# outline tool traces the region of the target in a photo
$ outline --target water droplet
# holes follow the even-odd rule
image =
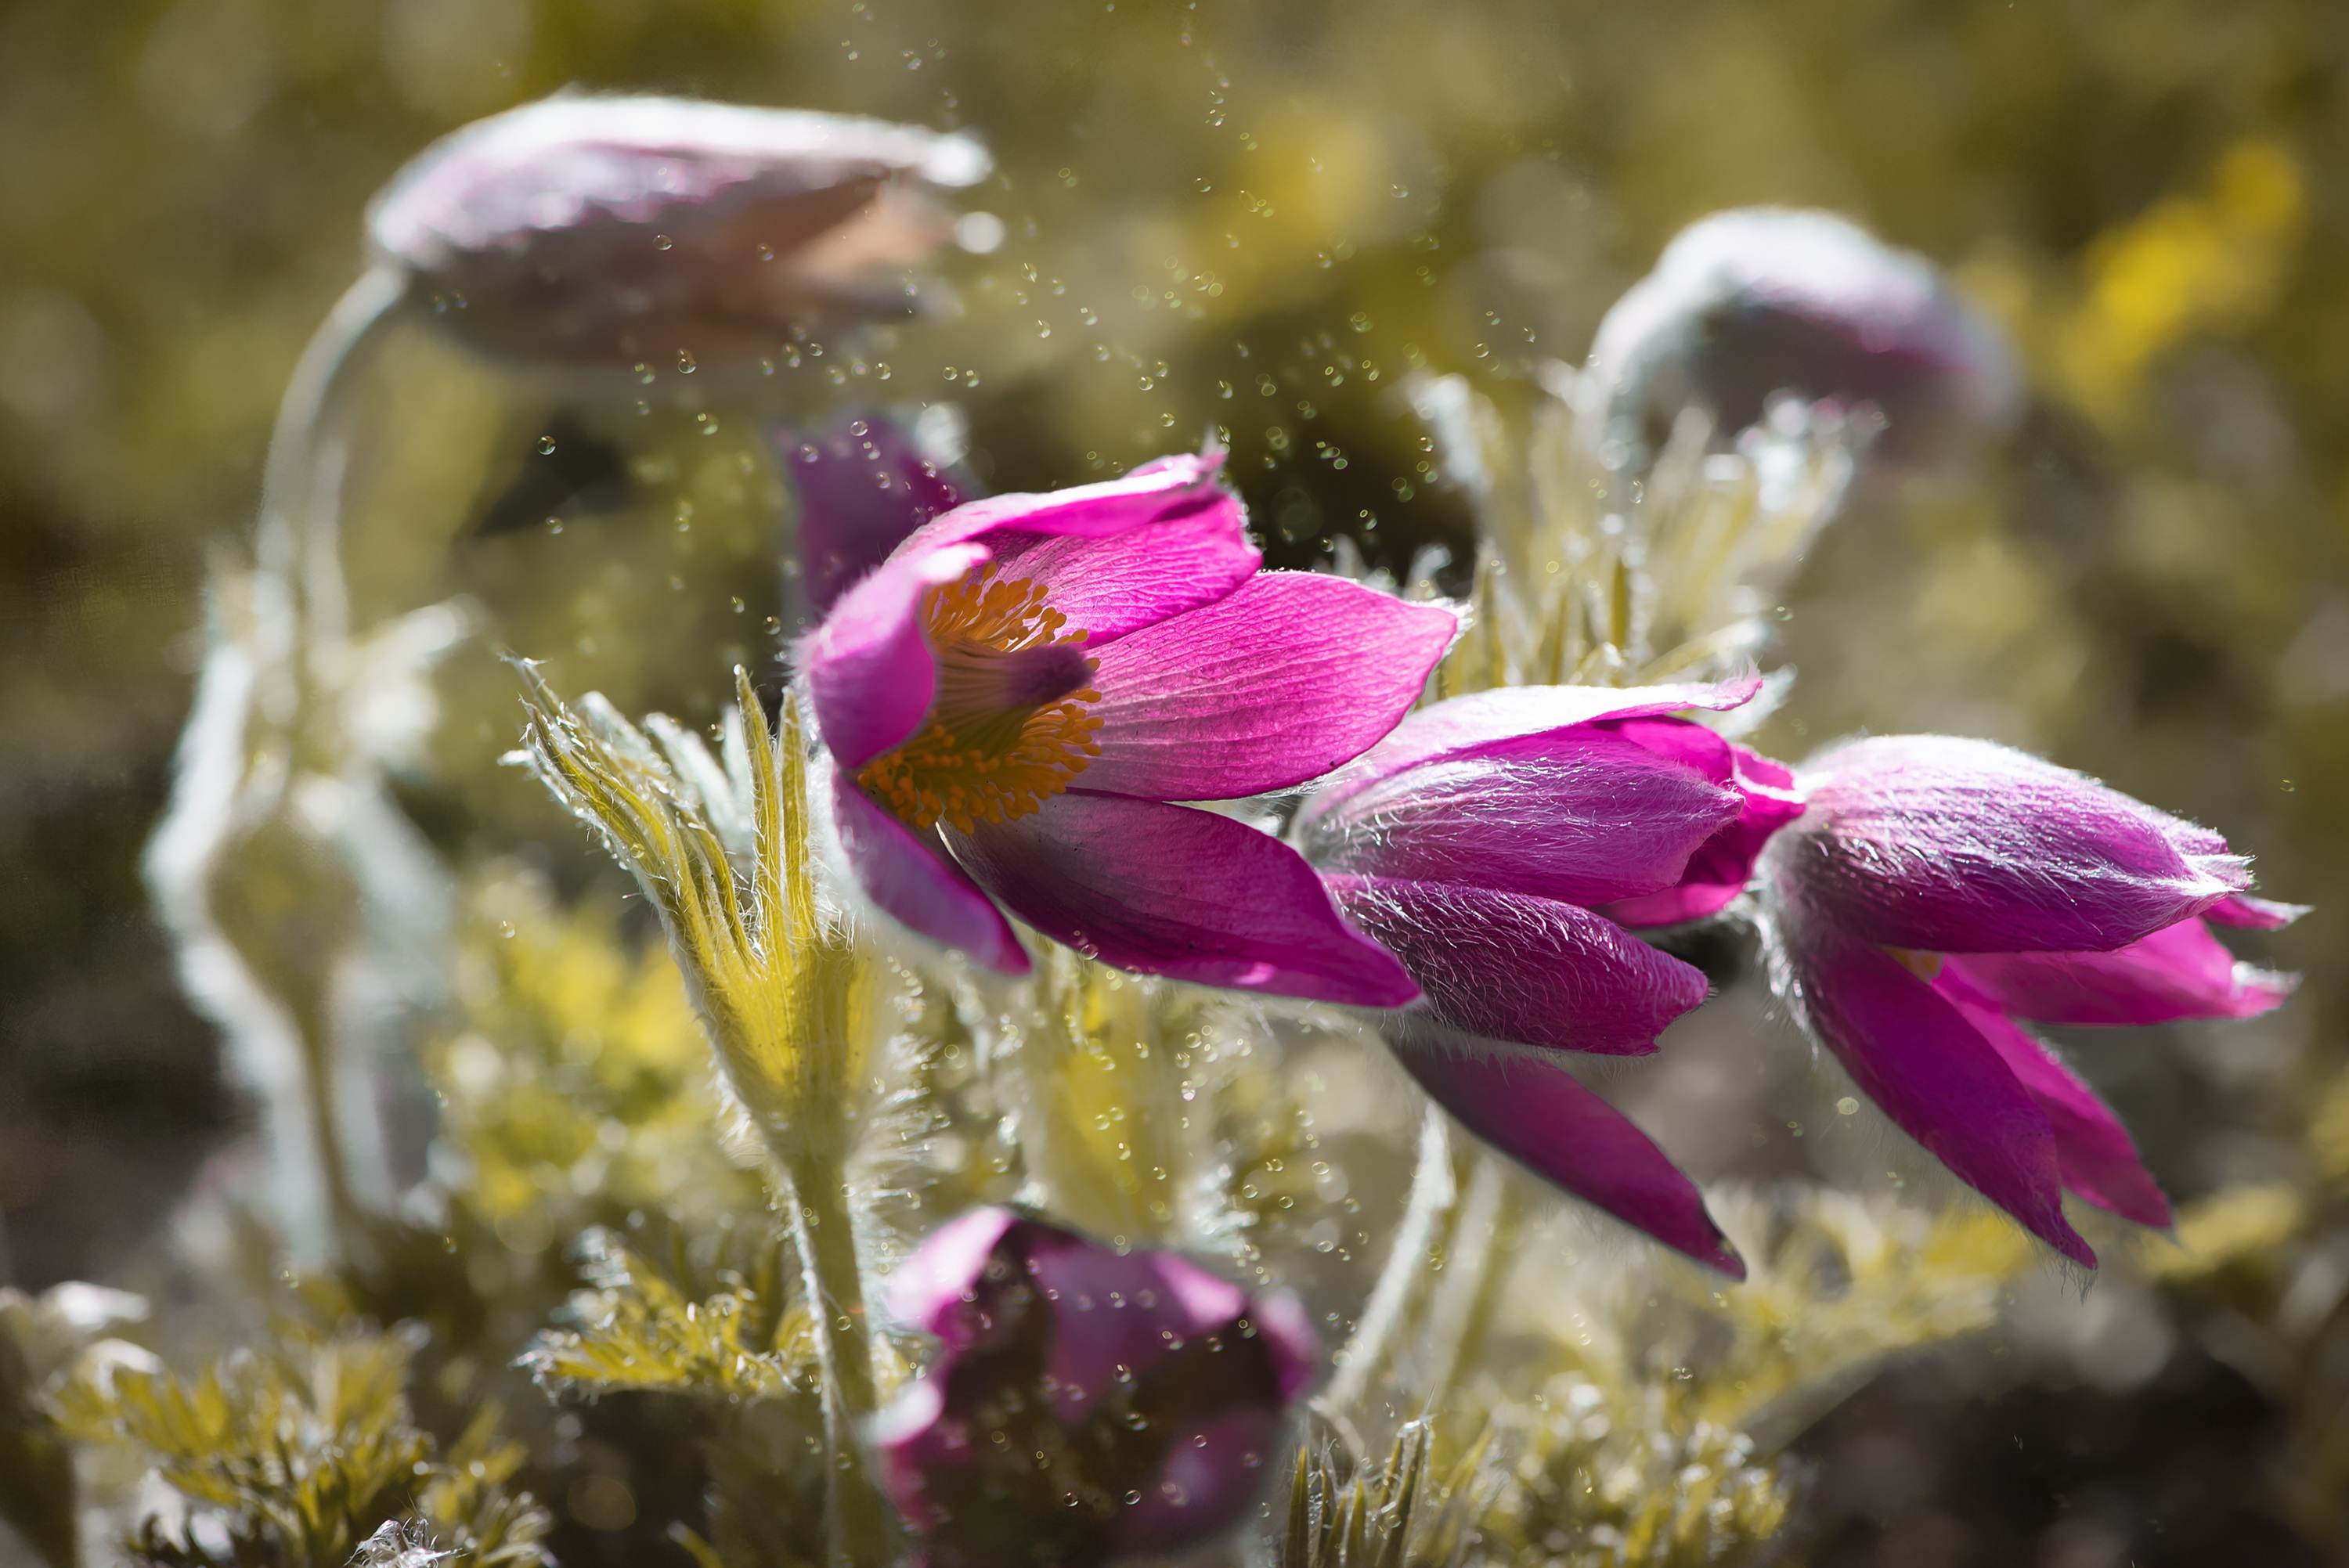
[[[693,374],[698,367],[698,363],[689,350],[680,348],[678,352],[677,359],[679,371],[684,374]]]
[[[1129,1506],[1138,1505],[1141,1501],[1141,1492],[1137,1490],[1130,1490],[1124,1495],[1124,1502]]]
[[[1189,1500],[1188,1492],[1178,1483],[1169,1480],[1161,1482],[1159,1490],[1172,1506],[1178,1508],[1186,1506]]]
[[[557,444],[552,436],[542,436],[537,442],[537,449],[543,455],[552,455],[557,449]]]
[[[673,248],[673,240],[666,234],[656,234],[653,241],[654,246],[657,250],[666,252]]]

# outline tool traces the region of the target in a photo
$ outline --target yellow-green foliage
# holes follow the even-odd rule
[[[1475,1193],[1492,1190],[1472,1159],[1466,1195],[1432,1253],[1444,1274],[1465,1275],[1466,1313],[1447,1312],[1448,1286],[1433,1282],[1401,1326],[1410,1362],[1460,1369],[1418,1384],[1399,1371],[1389,1402],[1422,1400],[1433,1418],[1406,1425],[1387,1470],[1349,1468],[1327,1452],[1305,1457],[1290,1498],[1288,1568],[1393,1563],[1557,1564],[1557,1568],[1680,1568],[1756,1562],[1779,1547],[1806,1477],[1785,1446],[1890,1357],[1990,1327],[2006,1283],[2036,1262],[2011,1224],[1983,1211],[1933,1212],[1801,1184],[1765,1195],[1720,1191],[1708,1195],[1752,1265],[1752,1278],[1734,1287],[1679,1261],[1584,1258],[1517,1226],[1522,1191],[1480,1207]],[[1498,1241],[1487,1251],[1467,1231],[1490,1224]]]
[[[726,1160],[716,1131],[723,1118],[705,1042],[670,958],[657,942],[633,949],[617,935],[613,904],[598,900],[563,909],[528,872],[501,865],[481,878],[470,898],[460,974],[463,1028],[428,1048],[425,1065],[444,1106],[443,1140],[464,1157],[464,1185],[473,1204],[508,1243],[530,1250],[567,1240],[590,1223],[616,1223],[633,1209],[679,1209],[697,1214],[758,1212],[765,1203],[755,1175]]]
[[[150,1453],[162,1479],[220,1526],[210,1535],[149,1518],[126,1547],[135,1560],[167,1563],[301,1564],[307,1568],[338,1568],[384,1522],[401,1519],[419,1527],[457,1563],[511,1568],[538,1562],[548,1516],[503,1487],[526,1458],[523,1448],[497,1437],[498,1410],[485,1405],[445,1454],[411,1419],[405,1391],[416,1338],[350,1329],[328,1335],[282,1323],[265,1350],[238,1350],[191,1379],[120,1367],[93,1369],[66,1384],[53,1401],[59,1425],[78,1442],[126,1443]]]
[[[629,1251],[609,1232],[590,1232],[582,1244],[593,1289],[575,1295],[571,1311],[583,1326],[576,1331],[548,1331],[532,1348],[523,1362],[551,1392],[593,1394],[619,1388],[657,1389],[731,1398],[771,1398],[813,1390],[813,1350],[806,1310],[787,1301],[787,1258],[779,1232],[759,1246],[746,1273],[723,1270],[718,1293],[697,1300],[687,1284]]]

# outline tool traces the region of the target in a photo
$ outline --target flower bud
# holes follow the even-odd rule
[[[875,1435],[890,1493],[922,1541],[931,1568],[990,1568],[1001,1564],[1092,1564],[1127,1554],[1173,1553],[1207,1540],[1238,1521],[1271,1470],[1287,1408],[1309,1378],[1318,1346],[1300,1307],[1286,1295],[1257,1299],[1171,1253],[1145,1250],[1123,1253],[1003,1209],[969,1213],[936,1232],[906,1264],[893,1304],[899,1316],[941,1341],[939,1358],[879,1419]]]
[[[946,214],[904,181],[967,186],[988,171],[988,158],[971,139],[868,119],[666,98],[562,96],[523,106],[452,132],[412,160],[375,200],[367,224],[376,251],[408,273],[448,331],[472,347],[496,356],[587,366],[737,365],[772,349],[792,326],[904,312],[905,293],[888,274],[927,255],[953,232]]]
[[[1874,405],[1886,424],[1868,458],[1899,469],[1924,469],[1953,453],[1968,438],[2009,418],[2016,393],[2013,356],[1997,330],[1955,294],[1937,267],[1917,253],[1891,249],[1844,219],[1818,211],[1754,207],[1718,212],[1687,228],[1666,248],[1652,272],[1615,304],[1599,329],[1578,396],[1578,414],[1592,440],[1613,443],[1635,467],[1654,457],[1683,407],[1702,406],[1727,437],[1758,423],[1772,395],[1787,390],[1806,400]]]

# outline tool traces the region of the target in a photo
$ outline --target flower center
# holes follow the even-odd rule
[[[979,820],[999,823],[1029,814],[1066,789],[1101,750],[1092,735],[1103,722],[1085,710],[1101,695],[1089,685],[1098,662],[1084,654],[1085,629],[1066,630],[1066,617],[1046,604],[1046,588],[1025,579],[998,580],[989,562],[934,593],[926,612],[928,637],[939,667],[936,697],[925,726],[915,737],[864,766],[857,779],[865,790],[907,824],[926,830],[942,820],[967,832]]]

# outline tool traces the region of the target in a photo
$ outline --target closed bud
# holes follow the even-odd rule
[[[1175,1553],[1218,1534],[1240,1519],[1272,1470],[1287,1409],[1309,1380],[1317,1346],[1300,1308],[1288,1296],[1256,1298],[1169,1252],[1116,1250],[1000,1208],[967,1214],[934,1233],[907,1263],[894,1305],[899,1316],[939,1338],[937,1362],[880,1418],[876,1434],[888,1489],[922,1541],[930,1568],[1092,1564],[1130,1554]]]
[[[405,270],[442,325],[469,346],[502,357],[595,367],[684,369],[737,365],[774,351],[793,329],[905,312],[909,295],[897,273],[932,253],[952,232],[951,221],[916,185],[968,185],[988,171],[987,155],[969,139],[862,119],[664,98],[561,96],[523,106],[452,132],[412,160],[378,196],[369,213],[369,236],[381,257]]]
[[[1717,212],[1687,228],[1667,247],[1651,273],[1617,302],[1599,326],[1578,397],[1582,427],[1635,468],[1651,460],[1683,407],[1702,407],[1727,437],[1760,422],[1774,393],[1876,408],[1885,426],[1868,455],[1874,463],[1910,470],[1931,468],[1980,431],[2007,419],[2017,392],[2012,356],[1998,330],[1957,295],[1939,269],[1920,254],[1891,249],[1844,219],[1820,211],[1754,207]]]

